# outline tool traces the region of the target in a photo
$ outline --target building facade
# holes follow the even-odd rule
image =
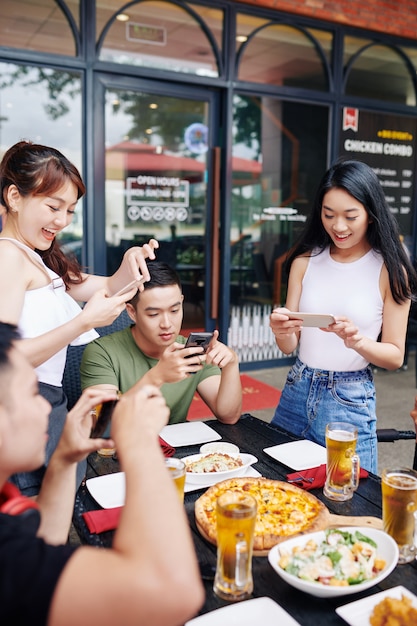
[[[242,365],[285,363],[275,346],[267,320],[272,306],[285,301],[284,257],[306,219],[319,179],[332,161],[346,156],[367,162],[376,170],[411,256],[415,256],[417,93],[417,8],[415,0],[344,0],[334,4],[323,0],[205,0],[191,2],[182,0],[3,0],[0,5],[0,155],[20,138],[51,145],[65,153],[81,170],[88,189],[71,226],[61,235],[66,250],[75,252],[90,271],[105,273],[115,271],[126,248],[156,236],[161,245],[158,256],[176,267],[182,278],[186,302],[186,327],[220,329],[221,338],[239,351]]]

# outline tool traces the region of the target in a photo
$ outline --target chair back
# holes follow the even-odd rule
[[[63,389],[67,399],[67,407],[69,411],[72,408],[79,398],[81,394],[80,366],[83,353],[86,346],[83,345],[79,346],[69,346],[67,352],[67,356],[65,368],[63,376]],[[132,323],[125,308],[120,315],[110,325],[96,329],[100,336],[103,336],[124,329]]]

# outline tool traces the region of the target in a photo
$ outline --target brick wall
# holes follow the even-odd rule
[[[238,0],[243,3],[274,9],[284,12],[293,13],[328,21],[391,34],[417,40],[417,0],[287,0]]]

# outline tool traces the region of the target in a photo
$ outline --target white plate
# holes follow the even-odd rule
[[[177,447],[200,444],[221,439],[221,435],[209,426],[203,422],[195,421],[197,422],[186,422],[177,424],[167,425],[161,430],[160,435],[170,446]]]
[[[295,588],[317,597],[328,598],[349,595],[362,592],[378,584],[388,576],[397,565],[399,552],[396,542],[386,533],[374,528],[356,527],[341,527],[342,530],[353,534],[358,531],[373,540],[377,546],[377,555],[386,562],[385,568],[373,578],[354,585],[342,586],[334,586],[299,578],[280,567],[279,562],[281,554],[291,552],[294,547],[303,547],[312,540],[319,545],[325,538],[325,530],[298,536],[288,539],[272,548],[268,554],[269,563],[280,577]]]
[[[240,457],[243,465],[228,470],[216,472],[198,473],[188,472],[186,474],[186,482],[197,484],[200,486],[205,486],[213,484],[213,475],[216,477],[215,482],[219,482],[226,479],[240,476],[252,465],[258,461],[257,457],[251,454],[240,453]],[[197,454],[181,458],[186,463],[196,461],[207,455],[204,454]]]
[[[319,466],[327,462],[327,457],[326,448],[314,442],[307,440],[300,440],[286,443],[266,448],[263,451],[276,460],[295,470],[303,470]]]
[[[125,477],[124,472],[119,472],[88,479],[86,483],[87,488],[93,498],[102,508],[107,509],[123,506],[125,502]],[[186,480],[184,491],[186,493],[208,487],[220,481],[215,475],[211,475],[211,482],[203,486],[200,484],[190,483]],[[240,475],[257,477],[262,475],[256,470],[250,466]]]
[[[412,606],[417,609],[417,597],[403,586],[398,586],[362,599],[336,608],[336,613],[346,621],[351,626],[369,626],[370,622],[370,617],[375,606],[385,598],[388,597],[399,599],[404,595],[412,600]]]
[[[223,607],[195,618],[185,624],[185,626],[253,626],[257,624],[265,626],[299,626],[299,623],[294,620],[286,611],[269,597],[259,597]]]

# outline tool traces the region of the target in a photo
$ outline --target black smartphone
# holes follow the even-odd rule
[[[92,429],[90,437],[93,438],[102,438],[109,424],[115,407],[119,399],[112,399],[104,402],[96,406],[94,410],[96,418],[96,420]]]
[[[203,347],[205,353],[213,336],[213,332],[191,332],[184,347],[186,348],[191,347]],[[184,358],[189,358],[194,355],[190,355]]]

